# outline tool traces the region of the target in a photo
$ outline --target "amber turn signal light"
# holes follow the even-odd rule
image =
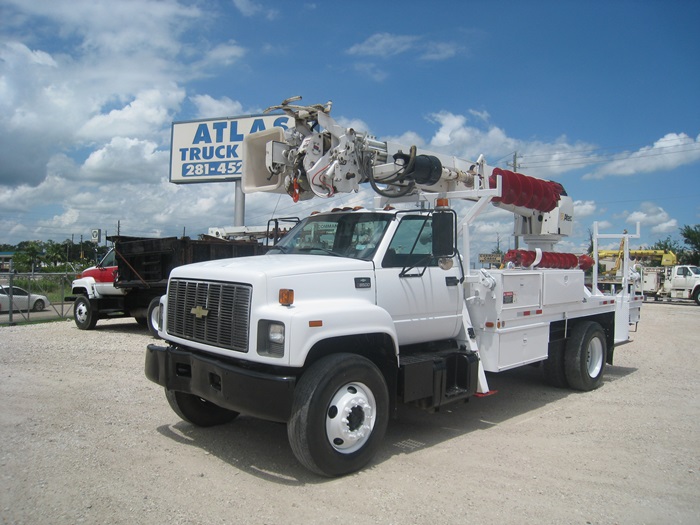
[[[279,301],[281,305],[286,306],[291,306],[294,301],[294,290],[290,289],[279,289]]]

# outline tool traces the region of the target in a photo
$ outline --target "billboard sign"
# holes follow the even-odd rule
[[[492,253],[490,254],[479,254],[479,262],[483,264],[502,264],[503,254]]]
[[[294,125],[293,119],[286,115],[259,115],[180,122],[172,123],[170,161],[170,182],[179,184],[241,180],[243,164],[243,140],[246,135],[276,127],[287,128]]]

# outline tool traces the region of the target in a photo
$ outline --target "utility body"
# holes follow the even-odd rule
[[[378,194],[373,209],[345,208],[313,214],[302,221],[265,255],[179,266],[171,271],[167,292],[161,299],[160,337],[168,344],[149,344],[144,368],[148,378],[164,387],[167,400],[179,417],[203,427],[228,422],[241,413],[287,424],[290,446],[302,465],[323,476],[343,475],[361,469],[374,455],[399,402],[434,410],[448,404],[491,393],[486,374],[539,363],[549,384],[587,391],[600,386],[606,363],[612,364],[615,345],[629,341],[629,327],[639,321],[642,295],[627,287],[614,297],[584,285],[584,270],[594,264],[589,257],[554,252],[553,245],[572,228],[573,204],[560,184],[488,167],[482,159],[471,162],[380,142],[334,123],[324,106],[298,107],[286,102],[280,108],[296,118],[294,130],[253,133],[244,144],[244,190],[287,193],[295,200],[355,191],[357,184],[368,182]],[[527,241],[528,249],[509,251],[504,269],[470,271],[469,226],[490,202],[515,213],[515,234]],[[473,203],[459,218],[446,198]]]

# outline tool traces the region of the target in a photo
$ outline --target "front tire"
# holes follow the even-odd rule
[[[696,289],[693,295],[693,298],[696,303],[696,304],[700,306],[700,288]]]
[[[149,305],[146,318],[147,322],[148,329],[152,336],[159,339],[158,333],[158,329],[159,321],[161,317],[160,312],[160,297],[155,297],[157,298],[152,299]]]
[[[380,446],[388,424],[389,408],[389,399],[387,386],[383,376],[376,366],[366,358],[352,354],[334,354],[317,361],[302,376],[296,388],[291,417],[287,426],[289,442],[296,457],[306,468],[320,475],[331,477],[344,475],[359,470],[371,460]]]
[[[39,299],[34,302],[33,309],[34,312],[40,312],[44,310],[45,308],[45,304],[43,300]]]
[[[565,351],[565,368],[566,378],[571,388],[583,391],[589,391],[599,387],[602,381],[607,355],[607,348],[605,332],[599,324],[591,321],[578,323],[573,329]]]
[[[206,427],[220,425],[228,423],[234,420],[240,413],[226,409],[192,394],[176,391],[166,389],[165,392],[167,400],[173,410],[181,419],[197,426]]]
[[[75,301],[74,306],[74,320],[77,327],[82,330],[91,330],[95,328],[99,315],[94,309],[89,299],[84,296],[78,296]]]

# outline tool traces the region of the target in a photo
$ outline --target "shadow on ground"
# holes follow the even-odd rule
[[[464,436],[479,430],[487,430],[513,418],[541,408],[569,396],[589,394],[550,387],[543,384],[540,367],[525,367],[497,374],[487,374],[490,388],[498,392],[494,395],[473,399],[469,402],[445,406],[438,412],[429,412],[401,404],[398,410],[398,419],[390,420],[383,446],[367,468],[373,468],[397,455],[415,453],[454,438]],[[323,483],[329,480],[309,472],[297,462],[288,443],[285,424],[271,423],[242,415],[232,423],[217,427],[201,428],[182,421],[159,427],[158,432],[170,440],[198,448],[219,458],[233,467],[274,483],[293,485]],[[606,382],[614,382],[636,372],[635,368],[607,367]]]

